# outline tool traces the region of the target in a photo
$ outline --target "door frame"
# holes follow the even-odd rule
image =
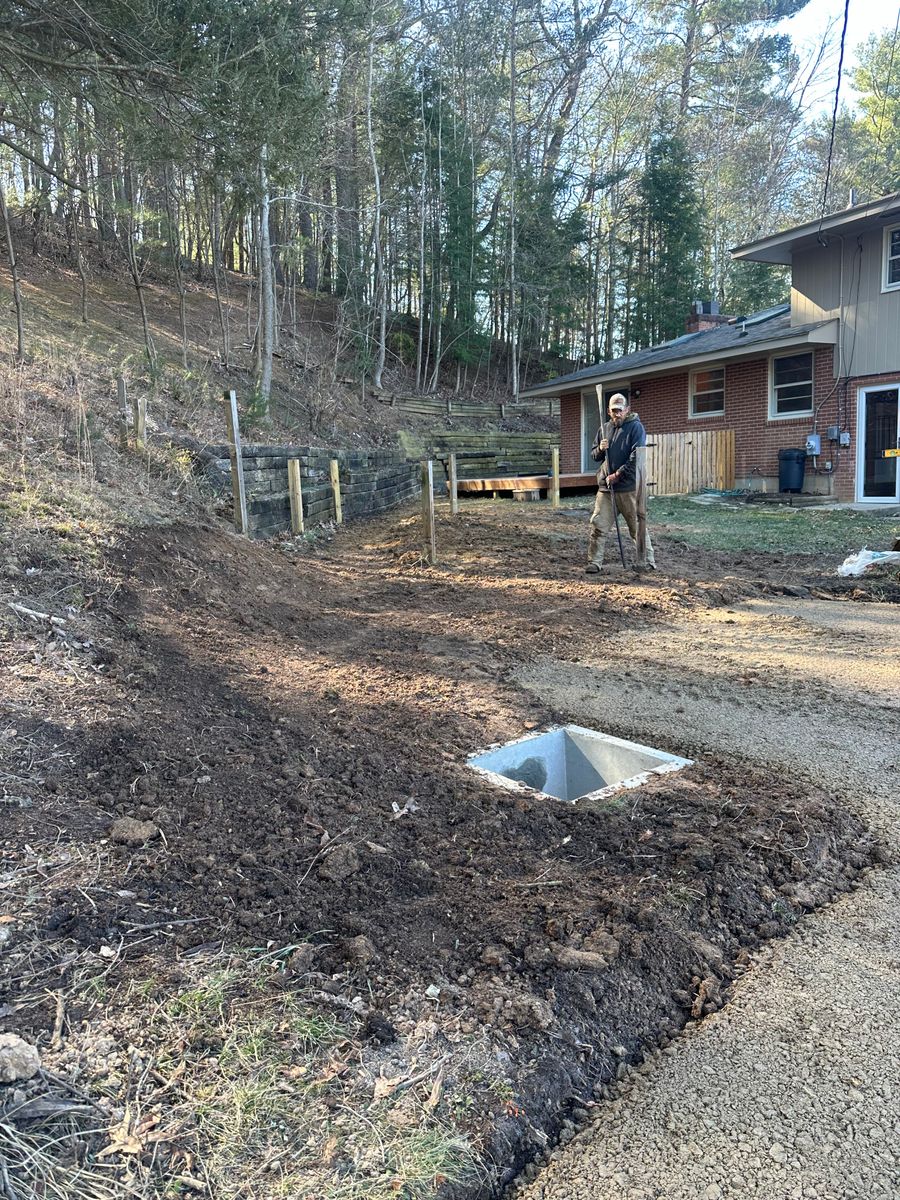
[[[863,495],[865,476],[865,405],[868,394],[893,389],[897,391],[898,401],[898,419],[897,440],[900,444],[900,379],[858,388],[857,394],[856,425],[856,482],[855,491],[856,503],[878,505],[896,505],[900,500],[900,471],[898,471],[897,482],[894,497],[867,497]],[[900,459],[895,460],[900,467]]]
[[[590,432],[592,440],[599,425],[605,418],[605,414],[600,413],[596,387],[600,386],[604,393],[611,391],[630,391],[630,382],[626,380],[620,380],[610,383],[604,380],[590,388],[582,388],[580,395],[580,433],[582,473],[595,473],[598,467],[590,458],[587,433]],[[597,423],[589,431],[585,429],[586,405],[585,401],[587,396],[591,396],[591,402],[597,406],[598,418]]]

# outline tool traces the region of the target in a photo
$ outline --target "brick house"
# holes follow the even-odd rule
[[[805,490],[870,504],[900,503],[899,458],[884,458],[884,451],[900,442],[900,195],[895,194],[738,247],[730,252],[738,260],[790,265],[792,278],[790,303],[744,317],[720,316],[714,304],[695,302],[683,336],[564,376],[521,392],[522,397],[560,397],[562,474],[592,470],[589,449],[599,421],[598,398],[625,391],[651,435],[707,429],[734,429],[736,487],[778,489],[778,450],[796,447],[807,450]]]

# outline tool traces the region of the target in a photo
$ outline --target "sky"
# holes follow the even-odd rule
[[[811,90],[811,97],[814,106],[830,109],[833,104],[839,54],[839,46],[844,8],[843,0],[810,0],[798,14],[781,22],[777,27],[778,31],[790,34],[801,56],[806,55],[812,61],[827,31],[831,27],[831,48],[816,71]],[[873,33],[894,32],[898,9],[897,0],[850,0],[844,64],[845,75],[841,85],[841,98],[852,105],[856,96],[846,75],[847,69],[855,65],[855,49]]]

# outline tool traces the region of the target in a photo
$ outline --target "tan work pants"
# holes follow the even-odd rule
[[[615,524],[612,496],[609,491],[600,489],[597,493],[594,509],[590,521],[590,529],[588,551],[588,562],[601,567],[603,563],[605,538]],[[637,531],[637,511],[636,492],[615,492],[615,499],[619,514],[623,517],[628,530],[636,549]],[[646,536],[646,560],[649,565],[655,566],[655,558],[648,529]]]

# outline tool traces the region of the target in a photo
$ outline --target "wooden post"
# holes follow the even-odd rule
[[[422,494],[423,536],[425,557],[430,566],[435,564],[436,558],[433,481],[433,460],[422,461],[421,472]]]
[[[302,491],[299,459],[292,458],[288,460],[288,476],[290,499],[292,533],[295,535],[304,533],[304,524],[302,504]]]
[[[330,463],[330,479],[333,492],[335,520],[336,524],[343,524],[339,469],[339,463],[337,459],[332,459]]]
[[[242,454],[236,393],[233,389],[224,393],[226,408],[226,418],[230,457],[235,527],[239,533],[247,535],[249,528]]]
[[[128,448],[127,405],[127,392],[125,378],[120,374],[117,378],[118,410],[119,445],[122,452],[127,452]]]
[[[458,491],[457,461],[455,451],[450,456],[449,493],[450,491],[450,507],[452,515],[457,515],[459,510]]]
[[[146,415],[147,407],[146,396],[134,396],[131,402],[135,443],[138,448],[143,448],[146,438]]]
[[[560,452],[558,447],[553,447],[551,451],[551,485],[550,494],[551,504],[554,509],[560,507],[560,489],[559,456]]]
[[[637,522],[636,557],[638,565],[646,567],[647,559],[646,541],[647,537],[647,514],[646,509],[647,491],[646,446],[637,448],[635,452],[636,474],[636,512]]]

